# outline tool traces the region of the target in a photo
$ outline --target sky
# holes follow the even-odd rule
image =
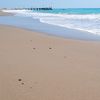
[[[4,7],[8,8],[19,7],[44,7],[53,6],[55,8],[100,8],[100,0],[0,0],[0,8],[4,8]]]

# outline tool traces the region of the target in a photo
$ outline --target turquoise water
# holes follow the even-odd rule
[[[60,13],[65,14],[63,13],[68,14],[100,14],[100,8],[69,8],[65,9],[56,9],[45,11],[41,10],[43,11],[38,11],[38,12],[47,13],[52,13],[59,14]],[[32,10],[34,11],[32,12],[37,12],[37,11]]]

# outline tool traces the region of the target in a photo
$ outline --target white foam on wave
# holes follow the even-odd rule
[[[18,15],[25,16],[29,16],[34,18],[35,19],[39,19],[40,21],[40,22],[54,25],[63,27],[67,28],[80,30],[89,32],[96,35],[100,35],[100,14],[88,14],[84,15],[83,13],[83,15],[75,14],[77,15],[73,14],[60,14],[62,13],[58,14],[48,13],[43,13],[35,12],[24,10],[5,10],[4,12],[16,13]]]
[[[67,28],[80,30],[89,32],[96,35],[100,35],[100,14],[95,15],[95,14],[80,15],[65,14],[56,14],[42,13],[33,13],[33,18],[36,18],[40,20],[40,22],[45,23],[51,24],[54,25],[63,27]]]
[[[26,10],[2,10],[4,12],[13,13],[17,14],[16,13],[20,14],[18,13],[24,14],[29,12]]]

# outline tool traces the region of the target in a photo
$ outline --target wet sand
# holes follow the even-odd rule
[[[75,40],[71,40],[55,37],[50,36],[46,36],[40,33],[33,32],[22,29],[16,28],[13,27],[0,25],[0,100],[100,100],[100,42],[84,41]]]
[[[0,11],[0,16],[10,16],[15,14],[4,12],[1,10]]]

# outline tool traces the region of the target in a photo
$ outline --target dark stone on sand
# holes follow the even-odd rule
[[[35,50],[37,48],[32,48]]]
[[[51,47],[48,49],[53,49]]]
[[[24,85],[24,83],[20,83],[23,85]]]
[[[18,81],[22,81],[22,79],[18,79]]]

